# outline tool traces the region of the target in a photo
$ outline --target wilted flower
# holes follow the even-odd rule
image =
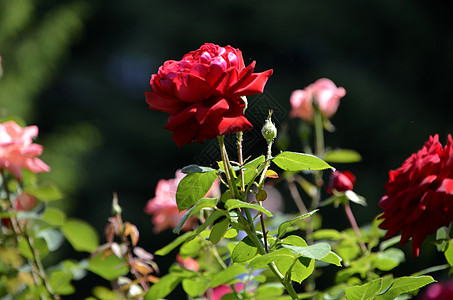
[[[243,97],[263,92],[264,87],[273,70],[269,70],[261,73],[254,73],[255,61],[245,68],[245,66],[241,51],[230,46],[223,47],[210,43],[206,43],[196,50],[184,55],[181,61],[170,60],[165,62],[159,69],[158,74],[153,74],[150,81],[152,92],[145,92],[146,100],[151,109],[165,112],[171,114],[165,127],[173,133],[173,140],[180,146],[193,142],[199,142],[219,136],[237,132],[250,130],[253,126],[244,116],[245,99]]]
[[[423,294],[421,295],[420,300],[448,300],[453,299],[453,281],[447,281],[449,282],[437,283],[431,284]]]
[[[326,191],[328,194],[332,194],[332,191],[335,190],[339,192],[344,192],[348,190],[352,190],[354,186],[356,178],[355,177],[350,171],[346,171],[340,172],[341,171],[336,171],[332,173],[329,184],[327,186]]]
[[[389,172],[389,182],[385,184],[386,193],[378,203],[385,213],[379,218],[384,220],[379,227],[388,231],[385,237],[390,237],[401,231],[401,238],[400,245],[404,245],[412,237],[412,253],[414,257],[418,257],[421,245],[427,236],[436,232],[440,227],[449,225],[453,218],[453,142],[449,134],[447,145],[443,148],[436,133],[435,137],[430,136],[429,140],[424,145],[421,150],[409,157],[400,168]]]
[[[334,115],[338,108],[340,99],[345,96],[346,92],[344,88],[338,87],[330,80],[326,78],[322,78],[310,85],[303,90],[296,90],[291,94],[290,101],[292,108],[290,115],[293,119],[297,117],[311,122],[313,120],[314,110],[313,105],[317,106],[319,110],[323,115],[324,117],[329,118]]]
[[[34,144],[32,138],[38,135],[38,126],[30,126],[23,128],[13,121],[8,121],[0,125],[0,168],[6,169],[19,180],[21,180],[22,168],[26,168],[35,173],[46,172],[50,171],[50,167],[37,157],[42,154],[43,149],[42,145]]]
[[[185,211],[179,212],[176,200],[176,193],[179,182],[184,178],[186,174],[182,173],[181,170],[177,170],[175,174],[175,178],[167,180],[162,179],[158,182],[155,193],[155,197],[149,200],[144,210],[146,213],[152,215],[152,222],[154,225],[154,232],[158,233],[168,228],[175,228],[179,223]],[[220,195],[220,187],[218,181],[215,181],[210,190],[205,197],[214,197]],[[197,220],[194,218],[189,218],[185,223],[181,230],[189,230]]]

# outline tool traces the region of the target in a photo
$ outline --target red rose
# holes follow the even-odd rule
[[[412,253],[414,257],[418,257],[421,245],[427,236],[436,232],[440,227],[449,225],[453,218],[453,142],[449,134],[447,145],[443,148],[436,133],[434,137],[430,137],[421,150],[409,157],[399,169],[389,172],[389,182],[385,184],[386,193],[378,203],[384,212],[380,219],[385,219],[378,227],[388,230],[385,237],[390,237],[401,231],[401,238],[400,245],[404,245],[412,237]]]
[[[332,190],[335,190],[339,192],[344,192],[348,190],[352,190],[354,186],[356,178],[355,177],[351,172],[347,171],[342,172],[338,171],[336,171],[332,173],[332,174],[329,185],[327,186],[326,190],[328,194],[332,194]]]
[[[253,125],[245,118],[244,113],[245,102],[242,96],[247,96],[263,92],[264,87],[273,70],[268,70],[261,73],[254,73],[255,61],[245,68],[245,66],[241,51],[230,46],[222,47],[207,42],[197,50],[184,55],[181,61],[168,60],[159,69],[158,74],[153,74],[150,81],[152,92],[145,92],[147,102],[151,109],[171,113],[165,128],[173,132],[173,140],[180,146],[193,142],[199,142],[219,136],[237,132],[250,130]]]

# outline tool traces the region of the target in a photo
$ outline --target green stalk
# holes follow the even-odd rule
[[[236,185],[233,181],[231,175],[232,168],[227,155],[225,146],[224,141],[224,136],[218,136],[218,138],[221,154],[222,160],[224,164],[226,178],[230,191],[230,195],[234,198],[242,200],[241,197],[234,197],[239,195]],[[248,228],[246,228],[246,232],[248,236],[254,243],[258,250],[261,255],[265,255],[266,251],[261,240],[257,237],[256,231],[250,211],[247,207],[242,210],[245,212],[248,225]],[[290,281],[286,281],[284,276],[280,272],[276,266],[274,262],[267,265],[284,287],[292,299],[298,299],[297,293],[295,291]]]
[[[59,295],[54,294],[53,290],[49,283],[46,273],[39,256],[38,252],[34,246],[32,238],[26,232],[20,223],[15,216],[10,216],[9,218],[11,222],[16,240],[17,243],[19,243],[19,237],[23,238],[27,243],[31,251],[33,259],[31,260],[28,259],[29,264],[32,266],[35,284],[44,285],[44,286],[51,299],[56,300],[60,299]],[[14,209],[14,204],[12,201],[3,168],[0,172],[3,183],[3,187],[8,201],[11,209]],[[40,279],[40,280],[34,275],[36,274]]]

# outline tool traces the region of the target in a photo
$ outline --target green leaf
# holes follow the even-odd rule
[[[201,276],[196,277],[183,279],[182,282],[182,286],[185,292],[189,295],[193,297],[196,297],[200,295],[204,294],[209,286],[209,279],[206,278]]]
[[[213,244],[217,244],[222,238],[226,233],[229,227],[230,222],[228,218],[225,218],[225,219],[214,225],[212,229],[210,234],[209,239]]]
[[[450,241],[446,250],[444,253],[445,257],[447,261],[450,266],[453,266],[453,241]]]
[[[47,244],[44,238],[36,237],[30,237],[28,238],[32,239],[33,247],[36,252],[39,259],[43,259],[44,258],[48,255],[49,251]],[[33,254],[32,250],[29,245],[29,244],[25,238],[21,238],[18,243],[18,249],[21,254],[26,258],[29,259],[33,259]]]
[[[193,206],[187,211],[185,212],[178,225],[173,231],[173,233],[179,234],[180,231],[184,224],[187,219],[196,213],[205,208],[211,208],[216,206],[218,199],[216,198],[202,198]]]
[[[331,249],[330,245],[327,243],[318,243],[309,246],[303,247],[294,246],[290,245],[283,244],[283,247],[289,249],[295,253],[302,256],[319,260],[325,257],[330,253]]]
[[[192,164],[182,168],[181,172],[186,174],[191,173],[204,173],[208,172],[215,171],[215,169],[208,167],[201,166],[193,164]]]
[[[396,279],[390,286],[390,287],[383,292],[374,299],[378,300],[390,300],[394,299],[401,294],[417,290],[431,283],[436,281],[430,276],[420,276],[418,277],[401,277]]]
[[[66,217],[64,212],[56,208],[51,207],[47,207],[41,219],[50,225],[59,226],[63,225],[65,223]]]
[[[244,170],[244,181],[247,185],[249,183],[258,175],[257,170],[259,166],[265,162],[265,157],[266,156],[262,155],[245,164],[242,169]]]
[[[187,232],[182,235],[178,237],[173,241],[169,244],[160,249],[155,252],[155,255],[164,256],[171,252],[174,249],[187,240],[187,239],[192,232]]]
[[[235,262],[244,262],[249,260],[253,258],[257,253],[257,249],[255,245],[250,238],[246,236],[246,237],[235,246],[231,256],[231,259]]]
[[[257,289],[254,295],[257,299],[275,299],[275,297],[282,295],[282,294],[284,290],[283,286],[279,283],[268,283],[264,284],[261,284]]]
[[[234,280],[235,279],[240,275],[247,273],[247,269],[243,265],[239,264],[234,264],[217,273],[213,276],[210,284],[208,285],[211,287],[216,287],[223,284],[227,284]]]
[[[198,202],[197,201],[204,197],[207,193],[216,179],[217,179],[217,171],[213,170],[208,172],[202,173],[190,173],[185,176],[180,182],[177,189],[176,196],[177,204],[180,212],[185,209],[188,209]]]
[[[234,228],[229,228],[231,229],[228,229],[224,236],[224,237],[228,239],[235,238],[238,234],[238,230]]]
[[[327,263],[336,265],[341,267],[343,265],[341,264],[342,258],[334,252],[330,251],[328,255],[321,259],[320,260]]]
[[[401,236],[402,235],[397,235],[380,243],[379,247],[380,251],[382,251],[400,242]]]
[[[389,271],[396,267],[405,260],[405,256],[403,251],[399,249],[395,248],[391,248],[377,254],[376,267],[378,269],[384,271]]]
[[[61,199],[62,195],[58,188],[53,184],[44,184],[37,187],[33,187],[29,186],[24,189],[24,192],[32,195],[44,202],[52,201]]]
[[[183,244],[180,249],[180,252],[179,252],[182,257],[182,258],[193,257],[197,255],[199,253],[202,246],[201,240],[199,239],[193,239]]]
[[[52,287],[53,291],[57,294],[64,295],[68,295],[72,294],[76,291],[75,290],[74,286],[71,285],[72,275],[65,272],[61,270],[56,270],[51,272],[49,280],[50,284]]]
[[[62,231],[66,238],[70,243],[76,251],[94,252],[97,248],[99,244],[99,238],[96,232],[90,224],[82,220],[76,219],[69,219],[62,227]]]
[[[267,254],[260,256],[258,256],[249,262],[248,266],[249,268],[262,269],[268,267],[268,264],[274,262],[277,266],[280,271],[284,274],[288,271],[290,267],[293,263],[296,258],[292,252],[288,249],[283,248]]]
[[[382,277],[367,283],[360,286],[347,287],[345,291],[346,297],[346,299],[351,300],[362,300],[371,299],[377,295],[381,289],[383,281]]]
[[[61,245],[64,241],[64,237],[62,233],[58,230],[50,228],[45,228],[47,229],[40,230],[37,234],[36,236],[39,237],[44,238],[46,242],[48,249],[48,250],[52,252],[57,250]]]
[[[338,240],[342,239],[342,235],[339,231],[332,229],[322,229],[315,231],[312,236],[313,239],[318,240]]]
[[[202,224],[194,231],[188,236],[187,241],[189,241],[193,239],[210,225],[214,223],[217,219],[223,216],[225,216],[225,212],[222,210],[216,210],[212,213],[211,213],[204,223]]]
[[[272,213],[268,211],[268,210],[261,206],[256,204],[253,204],[241,201],[237,199],[230,199],[226,201],[225,206],[228,210],[228,211],[232,210],[236,208],[247,208],[254,209],[263,213],[270,217],[272,216]]]
[[[97,297],[92,299],[109,300],[116,300],[121,296],[119,295],[118,295],[113,291],[105,287],[101,286],[98,286],[93,289],[93,295]]]
[[[303,170],[316,170],[335,169],[321,159],[313,155],[293,152],[282,152],[275,156],[272,160],[277,166],[284,170],[289,171],[295,171],[295,172]]]
[[[325,161],[333,163],[352,163],[359,162],[363,159],[362,158],[360,154],[354,150],[348,149],[339,149],[335,150],[329,151],[325,154],[324,159]]]
[[[113,280],[128,273],[129,272],[129,268],[125,260],[118,258],[115,254],[110,254],[105,257],[104,258],[105,252],[101,252],[93,256],[89,259],[89,263],[87,269],[92,272],[96,274],[109,281]]]
[[[353,191],[352,190],[348,190],[344,192],[344,194],[347,198],[348,199],[353,202],[357,204],[361,205],[365,207],[367,206],[367,203],[365,198],[357,194]]]
[[[280,225],[278,229],[278,238],[281,238],[286,232],[289,226],[291,226],[293,223],[308,217],[312,215],[319,210],[316,210],[318,209],[312,211],[297,217],[291,220],[285,222]]]
[[[151,286],[144,298],[144,300],[155,300],[164,298],[173,291],[176,287],[180,283],[181,279],[179,276],[170,273],[161,278],[158,282]]]
[[[305,257],[300,257],[295,263],[291,270],[291,280],[298,282],[299,284],[313,273],[314,269],[315,261],[316,260]]]
[[[299,236],[295,235],[289,235],[282,240],[282,243],[285,244],[295,246],[303,247],[308,246],[305,240]]]

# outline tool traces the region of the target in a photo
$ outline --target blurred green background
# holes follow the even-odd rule
[[[387,181],[388,170],[398,168],[406,157],[420,148],[430,135],[438,133],[442,142],[453,132],[451,92],[453,77],[453,25],[451,4],[441,1],[388,0],[350,1],[319,0],[247,1],[116,1],[0,0],[0,53],[4,74],[0,82],[0,105],[3,114],[20,116],[28,123],[40,126],[39,143],[45,146],[43,160],[53,168],[51,173],[42,175],[43,180],[55,181],[65,195],[62,205],[70,215],[82,218],[94,225],[101,234],[109,216],[112,192],[118,192],[125,219],[139,226],[142,247],[154,251],[175,237],[169,231],[153,237],[150,217],[142,212],[147,200],[153,197],[158,179],[173,177],[175,170],[193,162],[206,145],[193,144],[178,148],[171,138],[171,133],[164,129],[168,115],[148,109],[143,92],[149,89],[149,78],[166,59],[178,59],[207,41],[242,49],[246,63],[257,60],[257,73],[273,67],[274,73],[266,87],[266,93],[287,113],[276,122],[288,124],[291,141],[288,150],[300,151],[300,144],[297,140],[298,121],[289,119],[289,96],[294,89],[302,88],[322,77],[328,77],[348,91],[332,121],[338,130],[326,136],[328,146],[356,149],[363,155],[363,163],[336,167],[341,170],[348,169],[357,175],[356,192],[366,197],[369,203],[367,208],[353,207],[360,224],[367,223],[379,213],[377,202],[384,192],[383,183]],[[86,280],[80,284],[80,295],[88,295],[90,285]],[[335,223],[346,224],[343,213],[333,211]],[[161,260],[159,263],[164,271],[168,262]],[[263,153],[265,148],[256,148],[255,153]]]

